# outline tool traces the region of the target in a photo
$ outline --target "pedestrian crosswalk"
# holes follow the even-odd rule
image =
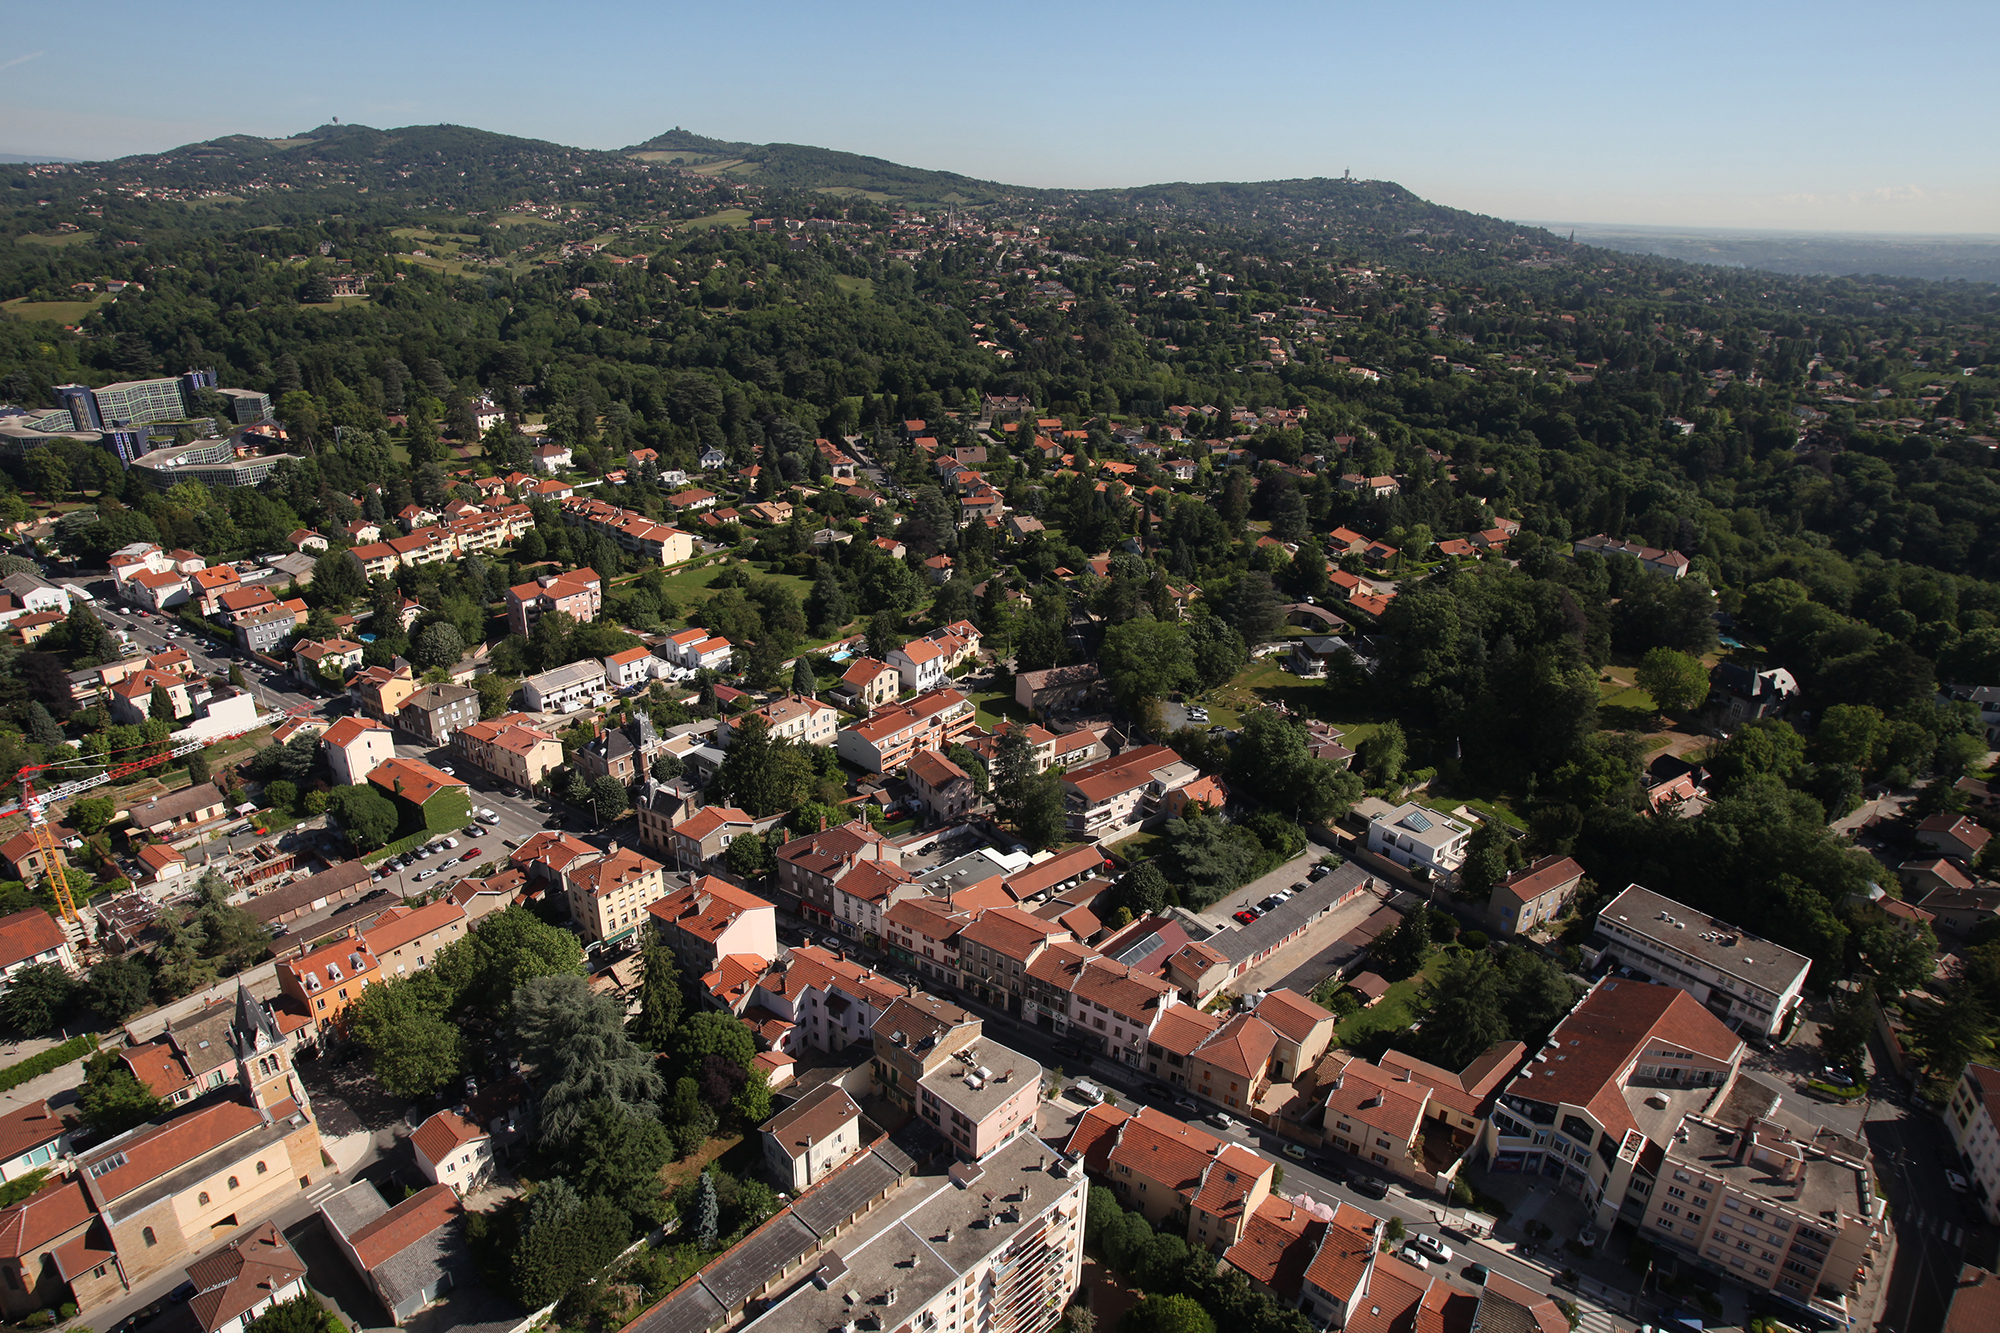
[[[1579,1322],[1577,1327],[1580,1333],[1618,1333],[1618,1324],[1610,1312],[1602,1308],[1586,1302],[1579,1302]]]
[[[1901,1220],[1901,1227],[1922,1229],[1936,1236],[1947,1245],[1961,1248],[1966,1238],[1965,1228],[1947,1218],[1931,1213],[1919,1205],[1911,1208]]]

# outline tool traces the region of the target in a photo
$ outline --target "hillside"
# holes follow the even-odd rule
[[[777,190],[805,190],[868,197],[880,202],[973,204],[1035,198],[1045,192],[980,180],[950,172],[911,167],[864,155],[797,144],[755,144],[716,140],[677,128],[624,150],[630,158],[685,167],[699,174],[725,176]]]

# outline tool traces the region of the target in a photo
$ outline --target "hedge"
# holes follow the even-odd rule
[[[98,1037],[94,1034],[83,1034],[46,1051],[0,1070],[0,1091],[8,1090],[88,1055],[98,1048]]]

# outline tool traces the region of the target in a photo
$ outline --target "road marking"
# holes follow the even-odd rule
[[[1579,1314],[1578,1328],[1585,1333],[1616,1333],[1617,1325],[1612,1313],[1605,1309],[1578,1302]]]

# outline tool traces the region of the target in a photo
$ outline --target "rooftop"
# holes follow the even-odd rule
[[[1686,955],[1723,974],[1746,980],[1779,995],[1800,980],[1812,964],[1810,959],[1717,918],[1634,884],[1630,886],[1599,911],[1598,928],[1610,921],[1634,935]]]

